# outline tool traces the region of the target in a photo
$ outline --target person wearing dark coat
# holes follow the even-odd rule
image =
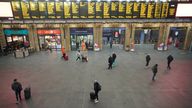
[[[158,64],[155,64],[152,68],[153,74],[152,81],[154,81],[157,73],[158,71]]]
[[[116,58],[116,54],[114,52],[112,55],[113,60],[113,64],[115,62]]]
[[[150,55],[148,54],[147,53],[146,60],[146,66],[147,68],[151,59]]]
[[[95,98],[95,103],[99,102],[98,99],[99,101],[98,94],[100,90],[101,92],[101,86],[96,79],[94,82],[94,88],[95,94],[96,100]]]
[[[12,89],[15,93],[17,102],[16,102],[18,105],[18,100],[22,101],[20,100],[22,100],[21,97],[22,86],[20,82],[16,81],[18,80],[16,79],[15,78],[11,86]]]
[[[108,69],[112,69],[113,59],[111,56],[108,58],[108,62],[109,64]]]
[[[167,58],[167,69],[171,69],[171,66],[170,65],[173,60],[174,59],[172,55],[169,55]]]

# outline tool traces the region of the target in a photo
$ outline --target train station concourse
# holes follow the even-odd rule
[[[1,84],[0,88],[0,108],[96,108],[94,107],[103,108],[192,108],[192,74],[191,70],[192,62],[192,0],[0,0],[0,80]],[[169,61],[171,56],[173,61]],[[19,95],[21,93],[21,101]]]

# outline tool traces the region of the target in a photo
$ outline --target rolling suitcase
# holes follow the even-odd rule
[[[95,93],[94,92],[90,92],[90,100],[95,100]]]
[[[67,62],[68,60],[68,56],[67,54],[64,58]]]
[[[24,90],[24,95],[26,100],[30,99],[31,97],[31,91],[30,87],[26,88]]]

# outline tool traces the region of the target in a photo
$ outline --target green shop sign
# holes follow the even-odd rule
[[[5,29],[4,32],[5,35],[28,35],[28,30],[24,29],[20,30],[9,29]]]

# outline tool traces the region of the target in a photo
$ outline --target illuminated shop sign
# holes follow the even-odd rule
[[[43,35],[54,34],[59,34],[57,35],[61,34],[61,31],[59,30],[37,30],[37,34],[39,35]]]
[[[8,36],[11,35],[28,35],[28,30],[25,29],[21,30],[7,29],[5,29],[4,32],[4,34]]]

